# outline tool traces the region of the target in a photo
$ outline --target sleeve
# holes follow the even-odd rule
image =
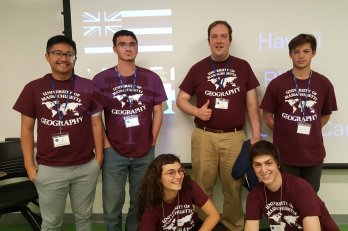
[[[102,111],[105,106],[105,100],[104,96],[101,91],[99,87],[93,82],[92,83],[92,98],[91,111],[91,115],[93,115],[97,113]]]
[[[246,220],[261,220],[263,211],[261,205],[262,203],[261,198],[258,197],[259,187],[257,187],[250,191],[247,197],[246,204]]]
[[[105,97],[104,101],[106,100],[106,96],[104,92],[104,87],[103,83],[107,82],[107,80],[103,78],[103,72],[104,74],[107,70],[104,71],[97,74],[93,77],[92,81],[97,87],[103,95],[104,99]]]
[[[321,113],[323,115],[330,115],[332,111],[336,111],[337,109],[336,97],[335,96],[334,88],[330,81],[326,80],[328,81],[328,88],[326,94],[322,97],[324,97],[324,101]]]
[[[191,187],[192,195],[191,193],[192,200],[195,205],[199,207],[201,207],[207,202],[209,198],[205,193],[200,187],[197,183],[192,180],[191,181]]]
[[[139,231],[155,231],[156,229],[156,220],[157,220],[153,212],[149,211],[146,211],[142,216],[139,223]]]
[[[156,105],[157,105],[167,100],[167,97],[162,80],[160,78],[157,74],[155,74],[154,79],[154,93],[153,104]]]
[[[196,90],[195,83],[195,77],[196,73],[195,68],[196,65],[192,66],[184,79],[180,85],[179,88],[180,89],[186,93],[192,96],[195,94],[195,88]]]
[[[260,84],[255,75],[250,65],[247,61],[245,61],[246,63],[246,72],[244,73],[247,73],[247,77],[246,88],[247,91],[252,90],[259,86]]]
[[[30,85],[30,83],[26,85],[22,91],[13,107],[13,109],[19,112],[20,113],[30,117],[36,119],[37,116],[35,112],[33,88],[31,83]]]
[[[309,216],[321,216],[320,205],[320,201],[311,185],[303,180],[299,178],[296,180],[300,181],[296,190],[296,197],[294,198],[296,207],[297,207],[299,214],[302,218]]]
[[[272,113],[275,113],[276,109],[277,101],[277,96],[275,93],[276,89],[276,85],[274,81],[272,80],[267,87],[263,98],[260,105],[260,108],[265,111]]]

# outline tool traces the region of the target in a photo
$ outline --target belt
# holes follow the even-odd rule
[[[210,128],[203,126],[197,125],[196,123],[196,127],[205,131],[216,133],[220,133],[235,132],[243,130],[243,126],[234,128],[226,129],[216,129]]]

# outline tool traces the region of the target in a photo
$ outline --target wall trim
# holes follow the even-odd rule
[[[8,214],[4,214],[0,217],[1,223],[26,223],[26,221],[23,216],[19,213],[12,213]],[[341,225],[342,224],[348,224],[348,214],[331,214],[332,217],[336,223],[337,224]],[[99,213],[96,213],[92,215],[94,223],[103,223],[103,214]],[[74,223],[74,217],[72,213],[66,213],[64,217],[64,223]],[[123,220],[125,220],[126,214],[123,214]]]

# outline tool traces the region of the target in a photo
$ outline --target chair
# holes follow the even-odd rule
[[[33,230],[37,231],[41,230],[41,224],[42,220],[40,216],[33,212],[27,205],[31,202],[37,206],[39,206],[38,201],[37,203],[38,196],[35,185],[27,178],[22,178],[22,181],[16,180],[15,182],[4,184],[0,184],[0,217],[4,214],[15,212],[21,212],[32,228]],[[10,141],[0,142],[0,183],[4,183],[4,180],[24,177],[28,177],[24,165],[23,156],[19,140]]]
[[[9,137],[4,139],[6,140],[4,141],[9,141],[20,142],[20,138],[18,137]]]

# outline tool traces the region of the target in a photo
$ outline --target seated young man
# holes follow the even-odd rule
[[[296,230],[315,231],[319,230],[334,231],[339,231],[339,229],[332,219],[327,209],[308,182],[298,177],[290,175],[285,173],[281,173],[279,169],[279,154],[277,148],[271,143],[267,141],[259,141],[250,147],[249,152],[249,158],[255,172],[261,183],[252,190],[247,197],[246,208],[246,218],[245,231],[258,231],[260,220],[263,213],[266,217],[272,230],[279,231],[291,231]]]

